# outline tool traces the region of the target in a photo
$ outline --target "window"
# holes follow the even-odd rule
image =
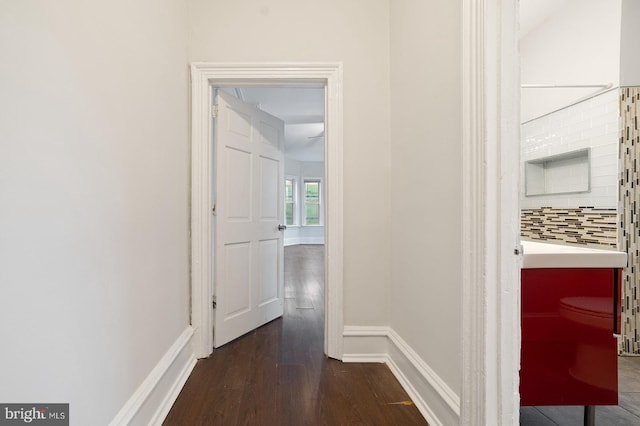
[[[285,178],[285,203],[286,225],[291,226],[296,224],[296,190],[295,179],[291,178]]]
[[[321,183],[320,179],[305,179],[303,191],[304,199],[304,225],[321,225]]]

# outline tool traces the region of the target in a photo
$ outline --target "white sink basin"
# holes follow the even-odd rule
[[[625,267],[627,263],[627,254],[623,252],[563,245],[545,243],[529,241],[522,241],[524,255],[522,269],[529,269],[554,268],[616,268]]]

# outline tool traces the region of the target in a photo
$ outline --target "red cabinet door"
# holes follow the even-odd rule
[[[619,271],[614,269],[588,268],[582,269],[523,269],[521,277],[522,292],[521,303],[522,338],[520,383],[521,405],[616,405],[618,401],[617,380],[617,340],[613,335],[619,325]]]

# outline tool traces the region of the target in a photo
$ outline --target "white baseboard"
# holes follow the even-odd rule
[[[460,398],[398,334],[391,328],[389,334],[389,360],[388,365],[396,377],[403,386],[430,425],[451,425],[460,423]]]
[[[386,363],[427,421],[430,425],[443,425],[458,424],[460,420],[460,398],[415,352],[391,327],[371,327],[345,326],[343,335],[344,341],[344,349],[343,362]],[[192,341],[194,330],[188,326],[112,421],[109,426],[132,425],[161,425],[196,363]]]
[[[194,330],[190,325],[183,332],[165,354],[147,377],[111,422],[109,426],[134,425],[161,425],[194,367],[196,359],[192,341]]]
[[[387,364],[394,375],[411,398],[418,409],[430,425],[443,425],[460,424],[460,398],[394,330],[389,327],[375,327],[345,326],[343,335],[344,341],[344,349],[343,362],[383,362]]]
[[[343,334],[343,353],[342,362],[371,362],[386,363],[388,356],[388,336],[389,327],[372,327],[350,326],[345,326]]]
[[[320,237],[309,237],[305,238],[301,237],[299,238],[285,238],[284,242],[284,246],[299,245],[306,244],[317,245],[321,245],[325,243],[324,238]]]

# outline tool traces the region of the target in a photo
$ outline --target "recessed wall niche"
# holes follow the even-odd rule
[[[590,148],[578,150],[531,160],[525,162],[525,196],[530,197],[534,196],[590,192]]]
[[[618,89],[612,89],[586,100],[522,124],[521,129],[521,209],[538,209],[544,207],[567,209],[581,207],[593,207],[597,209],[614,209],[618,207],[619,127],[619,110]],[[526,163],[538,161],[542,159],[579,151],[589,148],[589,190],[585,191],[584,181],[578,192],[564,188],[552,188],[550,192],[571,192],[527,196],[527,194],[543,193],[543,188],[526,188]],[[563,169],[562,161],[558,161],[559,168],[547,167],[547,172]],[[570,178],[554,181],[563,183],[572,182]],[[543,168],[538,163],[537,168]]]

